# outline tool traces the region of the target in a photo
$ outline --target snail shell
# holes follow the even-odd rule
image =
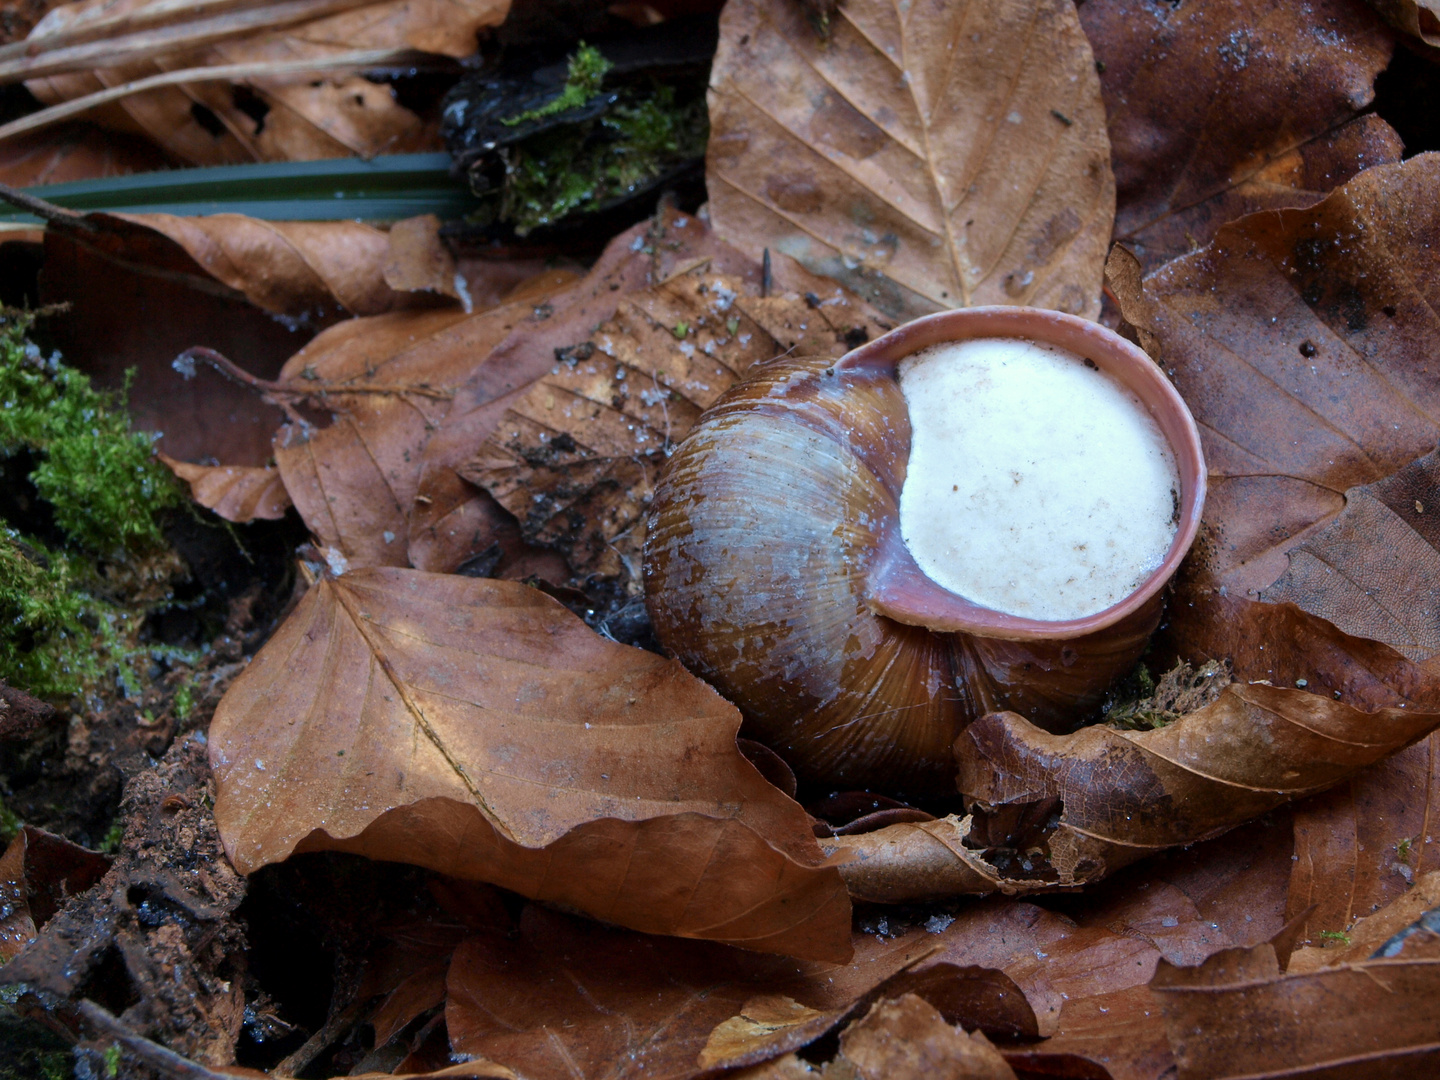
[[[1068,730],[1097,706],[1107,687],[1135,664],[1160,618],[1163,588],[1196,535],[1204,496],[1204,471],[1196,426],[1175,391],[1148,357],[1103,327],[1057,313],[1005,307],[941,313],[915,321],[836,360],[784,358],[759,365],[702,417],[671,457],[650,508],[644,564],[647,604],[658,639],[742,710],[748,734],[776,749],[809,785],[878,790],[919,798],[955,793],[952,743],[967,723],[991,710],[1010,709],[1051,730]],[[1088,357],[1141,398],[1172,445],[1181,477],[1180,523],[1164,563],[1123,601],[1092,617],[1045,623],[981,608],[931,582],[915,564],[900,536],[898,506],[910,449],[909,413],[895,374],[900,358],[937,342],[1004,335],[1047,341]]]

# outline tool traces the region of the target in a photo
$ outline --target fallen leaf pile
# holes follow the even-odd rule
[[[682,213],[670,202],[611,239],[592,265],[534,262],[486,272],[457,258],[433,217],[389,224],[56,212],[46,226],[47,297],[100,311],[86,284],[115,267],[156,289],[266,321],[250,338],[194,322],[172,372],[142,372],[137,412],[192,394],[159,449],[199,504],[234,524],[298,516],[306,531],[293,603],[223,696],[205,738],[173,747],[163,764],[184,806],[137,788],[127,845],[192,851],[193,879],[128,853],[112,861],[27,826],[0,862],[0,975],[72,1035],[100,1031],[163,1074],[175,1049],[202,1080],[241,1060],[268,1061],[275,1075],[321,1075],[321,1060],[360,1076],[874,1078],[1420,1076],[1440,1062],[1440,459],[1440,152],[1412,153],[1372,105],[1392,55],[1440,39],[1433,3],[1309,3],[981,0],[728,1],[711,78],[706,210]],[[808,792],[775,752],[743,738],[741,712],[655,645],[641,599],[645,512],[672,449],[750,368],[787,354],[836,358],[920,313],[987,304],[1036,305],[1105,320],[1150,353],[1195,414],[1209,471],[1204,519],[1143,670],[1211,680],[1184,710],[1127,708],[1054,735],[1007,711],[982,716],[953,745],[956,798],[913,807],[880,792]],[[504,0],[207,5],[184,18],[162,4],[61,4],[0,62],[48,103],[159,71],[389,49],[460,58],[508,14]],[[178,160],[205,163],[387,152],[430,146],[434,134],[381,82],[336,74],[188,83],[126,97],[101,119],[146,132]],[[335,965],[328,998],[304,1024],[207,948],[237,938],[243,889],[254,906],[320,911]],[[144,949],[166,949],[197,999],[192,1032],[143,1018],[171,1007]],[[137,988],[133,1001],[96,999],[89,988],[113,952]],[[245,1057],[241,1031],[292,1039],[287,1055]],[[122,63],[85,65],[99,27],[111,27]],[[51,969],[67,948],[85,960],[62,980]],[[110,885],[132,914],[100,919]]]

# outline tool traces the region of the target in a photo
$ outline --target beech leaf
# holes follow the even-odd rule
[[[760,268],[719,242],[703,221],[662,206],[651,221],[640,223],[614,237],[586,276],[572,287],[535,306],[533,316],[495,346],[456,392],[454,405],[425,449],[410,536],[410,559],[417,568],[451,573],[497,544],[511,554],[520,540],[508,513],[485,491],[462,479],[457,471],[477,455],[515,400],[527,393],[530,385],[557,367],[556,353],[585,343],[597,327],[613,317],[624,298],[672,275],[680,268],[709,258],[712,271],[745,276],[758,285]],[[565,576],[562,562],[556,579]]]
[[[1440,371],[1433,366],[1440,336],[1436,319],[1440,219],[1432,193],[1440,182],[1440,153],[1367,170],[1313,207],[1251,215],[1222,228],[1209,248],[1168,264],[1141,281],[1132,269],[1111,278],[1126,318],[1174,380],[1198,421],[1211,474],[1201,535],[1179,578],[1168,637],[1182,657],[1232,657],[1236,676],[1338,694],[1363,707],[1434,703],[1440,688],[1422,667],[1436,641],[1434,604],[1396,605],[1393,582],[1376,589],[1386,573],[1394,573],[1393,546],[1422,557],[1413,570],[1424,578],[1434,560],[1429,513],[1436,511],[1431,453],[1440,439]],[[1112,264],[1124,271],[1125,256],[1119,248]]]
[[[1374,99],[1373,79],[1390,62],[1393,38],[1357,0],[1320,0],[1302,7],[1273,0],[1222,0],[1161,10],[1146,0],[1087,0],[1078,13],[1099,63],[1117,186],[1115,233],[1150,268],[1210,242],[1218,226],[1252,211],[1310,205],[1367,167],[1401,160],[1400,136],[1379,116],[1359,114]]]
[[[636,930],[726,941],[761,951],[824,959],[848,957],[849,904],[837,870],[824,862],[802,809],[762,779],[735,746],[739,713],[673,661],[604,640],[552,599],[523,585],[373,567],[319,581],[233,685],[215,713],[209,744],[217,781],[216,818],[230,859],[243,874],[307,850],[342,850],[490,882]]]
[[[1440,1064],[1435,1035],[1440,1019],[1440,936],[1425,921],[1368,956],[1302,973],[1282,973],[1288,947],[1279,941],[1217,953],[1197,967],[1178,967],[1162,961],[1150,986],[1162,1003],[1181,1080],[1221,1080],[1228,1077],[1267,1075],[1305,1077],[1423,1075]]]
[[[160,460],[180,479],[188,483],[195,501],[228,521],[244,523],[257,519],[275,520],[282,518],[292,504],[277,468],[270,466],[210,466],[178,461],[162,453],[157,453]]]
[[[818,30],[797,1],[732,0],[722,13],[720,43],[712,71],[707,179],[711,218],[719,235],[757,260],[766,247],[791,255],[811,271],[831,276],[894,319],[975,304],[1026,304],[1088,315],[1098,314],[1102,264],[1114,214],[1114,180],[1094,59],[1072,4],[1062,0],[1007,0],[1003,4],[856,0],[838,6]]]
[[[884,329],[832,283],[823,299],[816,294],[757,297],[740,278],[709,272],[707,262],[620,301],[616,314],[584,341],[556,352],[556,366],[513,402],[474,458],[458,467],[458,475],[484,489],[519,519],[524,541],[561,550],[576,577],[618,578],[638,590],[645,514],[660,467],[698,418],[755,363],[794,349],[802,355],[840,355]]]
[[[150,90],[121,99],[102,113],[117,128],[139,129],[179,160],[197,165],[375,155],[432,149],[438,142],[437,130],[399,102],[391,86],[369,81],[360,74],[248,79],[234,84],[222,81],[198,82]],[[98,66],[96,71],[30,79],[26,87],[48,105],[171,69],[248,63],[317,60],[359,50],[411,49],[458,59],[475,53],[477,31],[503,22],[510,0],[385,0],[335,12],[336,5],[322,5],[333,13],[296,23],[293,12],[277,4],[289,19],[277,29],[262,29],[237,36],[219,28],[211,41],[172,53]],[[164,0],[86,0],[54,7],[30,37],[59,32],[101,12],[107,19],[161,7]],[[236,25],[267,25],[242,11]]]
[[[710,943],[650,937],[591,924],[533,905],[526,906],[513,933],[474,934],[457,951],[449,973],[446,1022],[454,1050],[504,1064],[532,1080],[612,1077],[686,1078],[763,1061],[804,1045],[839,1024],[855,1005],[891,977],[933,949],[933,942],[912,936],[897,943],[857,934],[854,959],[846,965],[771,958]]]
[[[1014,1080],[1015,1073],[983,1035],[971,1036],[949,1025],[933,1007],[912,993],[875,1003],[866,1016],[850,1024],[840,1035],[840,1054],[863,1080]]]
[[[1432,824],[1440,813],[1440,734],[1434,734],[1358,774],[1347,782],[1297,806],[1294,824],[1294,859],[1286,917],[1301,920],[1300,940],[1318,946],[1326,943],[1325,935],[1350,933],[1357,920],[1398,899],[1422,876],[1440,870],[1440,844]]]
[[[1440,727],[1440,710],[1389,708],[1366,712],[1312,693],[1254,684],[1228,686],[1217,701],[1164,727],[1139,733],[1095,725],[1061,737],[1047,733],[1013,713],[992,713],[973,723],[956,741],[960,788],[989,807],[1060,806],[1059,818],[1041,829],[1050,865],[1039,877],[1065,885],[1094,880],[1157,849],[1208,839],[1289,800],[1324,789]],[[1033,837],[1016,837],[1016,846],[1028,846]]]

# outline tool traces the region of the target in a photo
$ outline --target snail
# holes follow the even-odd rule
[[[756,366],[699,420],[668,460],[649,509],[643,569],[647,606],[658,640],[741,709],[747,734],[777,750],[810,788],[865,789],[921,799],[955,794],[953,742],[968,723],[991,710],[1011,709],[1049,731],[1068,731],[1097,707],[1106,689],[1137,662],[1160,619],[1164,589],[1196,535],[1203,503],[1205,474],[1197,427],[1171,383],[1144,353],[1100,325],[1057,312],[997,306],[946,312],[915,320],[835,360],[783,357]],[[1037,617],[982,605],[939,584],[921,569],[902,534],[900,506],[912,449],[912,419],[899,377],[900,362],[940,343],[1009,338],[1069,350],[1136,398],[1170,446],[1177,482],[1170,548],[1136,587],[1101,610],[1072,617]]]

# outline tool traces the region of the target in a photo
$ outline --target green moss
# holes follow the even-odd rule
[[[117,854],[120,850],[124,834],[124,825],[117,817],[111,824],[97,846],[97,850],[105,854]]]
[[[121,1058],[121,1050],[119,1044],[110,1044],[103,1053],[103,1058],[106,1071],[106,1076],[112,1080],[118,1075]]]
[[[137,665],[145,656],[135,643],[148,599],[152,603],[176,565],[159,529],[159,511],[184,501],[180,487],[154,458],[149,436],[131,431],[122,396],[94,390],[87,377],[42,354],[26,337],[32,315],[0,311],[0,455],[29,451],[37,462],[29,476],[66,540],[50,547],[15,527],[26,522],[0,522],[0,678],[48,700],[61,700],[118,680],[124,688],[138,685]]]
[[[620,91],[620,99],[603,116],[587,122],[562,126],[535,136],[507,151],[507,168],[499,216],[523,236],[536,227],[555,224],[571,214],[592,212],[647,186],[683,162],[703,156],[709,130],[703,92],[679,102],[673,87],[652,83],[647,87],[628,87]]]
[[[9,844],[19,832],[23,824],[22,819],[6,806],[0,802],[0,849]]]
[[[1127,730],[1149,730],[1162,727],[1212,703],[1232,680],[1229,663],[1209,662],[1197,669],[1182,661],[1162,675],[1157,683],[1143,661],[1112,689],[1101,709],[1105,724]]]
[[[544,105],[503,120],[506,126],[517,126],[522,123],[555,115],[587,104],[601,89],[605,75],[613,65],[596,49],[581,41],[575,54],[570,57],[566,83],[560,95]]]
[[[56,522],[77,544],[105,558],[122,553],[152,551],[165,546],[155,516],[163,508],[182,504],[181,492],[168,471],[154,457],[150,436],[131,430],[123,395],[94,390],[87,376],[60,363],[57,355],[44,360],[39,349],[25,338],[31,316],[8,313],[0,330],[0,453],[7,456],[28,448],[42,460],[29,477],[42,498],[53,506]]]

